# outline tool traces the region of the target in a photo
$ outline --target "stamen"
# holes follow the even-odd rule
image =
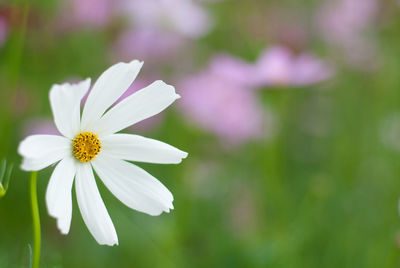
[[[101,149],[101,143],[96,134],[89,132],[85,132],[83,133],[79,133],[73,141],[73,153],[74,155],[79,161],[84,162],[89,162],[94,159]]]

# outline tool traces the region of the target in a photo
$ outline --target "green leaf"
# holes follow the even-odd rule
[[[26,267],[32,268],[33,264],[33,254],[32,247],[29,243],[27,246],[28,252],[28,266]]]
[[[8,189],[10,180],[14,165],[12,163],[10,164],[9,164],[6,172],[3,184],[5,188],[6,192]]]
[[[6,159],[4,159],[1,161],[0,168],[0,184],[4,183],[3,182],[4,176],[6,172],[6,168],[7,164]]]
[[[11,164],[7,165],[7,163],[5,159],[3,159],[0,164],[0,198],[4,196],[6,193],[8,189],[10,181],[13,168],[13,164]]]

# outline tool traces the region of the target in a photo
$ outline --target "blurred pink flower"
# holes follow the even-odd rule
[[[126,58],[140,58],[145,60],[157,58],[159,60],[165,57],[167,58],[174,54],[182,44],[182,40],[166,33],[159,32],[155,32],[151,30],[131,30],[123,33],[118,39],[114,47],[114,53],[116,57],[121,59]]]
[[[307,24],[308,20],[304,11],[297,8],[290,8],[287,6],[266,4],[262,9],[261,3],[257,4],[254,3],[256,7],[258,6],[259,11],[252,14],[244,19],[243,22],[246,27],[246,31],[250,34],[255,41],[273,43],[279,43],[296,50],[301,50],[306,46],[310,39],[309,32],[309,28]]]
[[[4,44],[8,35],[8,26],[6,20],[4,18],[0,17],[0,46]]]
[[[31,119],[24,124],[23,127],[23,136],[30,135],[41,134],[56,135],[60,135],[59,131],[57,129],[54,124],[53,120],[49,119],[39,118],[34,118],[36,119]]]
[[[333,76],[333,72],[332,68],[323,61],[310,54],[303,53],[293,60],[292,82],[294,86],[305,86],[310,85],[324,81],[332,77]]]
[[[218,55],[213,58],[210,63],[210,67],[209,71],[214,74],[223,78],[229,80],[234,83],[243,86],[253,86],[255,83],[254,79],[255,69],[255,65],[244,61],[239,58],[236,58],[225,54],[221,54],[223,55]]]
[[[191,38],[196,38],[205,34],[210,30],[211,23],[211,19],[206,10],[192,0],[130,0],[128,1],[122,1],[122,12],[125,12],[130,18],[133,25],[136,29],[175,33],[180,36]]]
[[[263,109],[255,96],[256,92],[251,89],[262,86],[303,86],[313,84],[325,80],[332,76],[332,71],[325,63],[311,55],[305,53],[298,56],[293,55],[290,51],[282,47],[272,47],[265,52],[255,64],[249,63],[237,58],[226,55],[218,55],[212,59],[208,69],[196,75],[184,79],[179,85],[180,92],[182,96],[181,107],[188,118],[207,131],[212,132],[229,144],[239,144],[251,139],[271,136],[275,124],[274,118]],[[264,130],[268,127],[268,133]]]
[[[250,79],[254,79],[256,85],[261,86],[306,86],[321,82],[330,78],[333,74],[333,70],[323,61],[310,54],[304,53],[296,56],[291,51],[284,47],[271,47],[262,54],[258,60],[254,69],[254,76]]]
[[[104,27],[110,20],[113,14],[113,0],[70,0],[65,2],[65,6],[61,10],[62,14],[61,19],[63,25],[67,27],[73,27],[84,26],[97,28],[100,27]]]
[[[333,74],[333,70],[323,61],[308,53],[303,53],[296,56],[287,48],[279,46],[275,46],[265,50],[256,63],[250,63],[237,58],[232,57],[228,55],[218,55],[210,62],[210,72],[229,80],[239,85],[254,88],[262,86],[305,86],[314,84],[329,79]]]
[[[182,96],[181,107],[188,118],[204,129],[213,133],[220,137],[228,144],[238,144],[254,138],[259,137],[262,131],[262,109],[255,96],[253,91],[239,83],[236,83],[228,78],[211,72],[203,72],[203,73],[190,77],[182,81],[178,88]]]
[[[354,64],[359,65],[363,64],[366,60],[369,61],[376,55],[377,50],[373,41],[369,39],[365,35],[374,24],[377,14],[379,0],[326,0],[317,14],[317,23],[320,29],[320,33],[326,42],[343,50],[347,61]]]
[[[189,41],[205,35],[211,29],[212,21],[207,11],[200,5],[191,0],[132,0],[128,1],[122,0],[119,5],[121,13],[127,15],[129,22],[129,27],[118,39],[114,48],[113,54],[120,59],[139,57],[147,61],[156,58],[158,62],[161,59],[170,58],[178,52],[180,48]]]

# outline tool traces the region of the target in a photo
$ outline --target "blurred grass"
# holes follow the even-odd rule
[[[383,120],[389,115],[399,111],[400,103],[400,18],[396,10],[389,22],[378,28],[381,58],[380,67],[372,73],[359,72],[342,66],[332,82],[308,88],[259,91],[260,100],[276,114],[280,128],[274,139],[249,143],[232,151],[223,150],[215,138],[185,123],[177,110],[169,109],[166,119],[158,130],[151,132],[146,136],[162,140],[189,152],[190,157],[179,166],[140,165],[164,183],[174,195],[175,211],[155,218],[128,209],[112,196],[98,179],[100,191],[119,235],[120,245],[113,248],[98,246],[83,224],[74,196],[74,210],[70,234],[66,237],[59,234],[54,219],[48,216],[44,200],[46,187],[51,169],[39,172],[39,202],[43,232],[42,267],[400,267],[400,227],[398,204],[400,193],[400,180],[399,153],[384,146],[381,141],[380,133]],[[10,162],[20,163],[16,150],[18,141],[22,139],[22,124],[33,115],[51,118],[47,96],[50,85],[74,78],[97,77],[110,63],[108,56],[109,36],[100,30],[56,35],[50,26],[57,18],[52,12],[56,5],[54,0],[32,7],[42,28],[29,27],[20,68],[19,88],[29,95],[29,104],[23,114],[15,116],[10,100],[12,96],[12,76],[7,69],[14,63],[9,55],[14,48],[11,40],[0,52],[0,158],[6,156]],[[193,49],[199,65],[206,65],[204,61],[215,53],[225,51],[253,61],[266,43],[251,40],[252,36],[239,23],[256,10],[269,7],[264,2],[256,1],[249,6],[245,0],[231,3],[217,3],[211,8],[217,19],[217,28]],[[15,267],[26,263],[27,244],[31,243],[31,222],[29,209],[28,174],[16,169],[8,193],[0,202],[0,267]],[[307,122],[313,122],[323,130],[316,134],[307,128]],[[11,117],[14,130],[10,140],[5,134]],[[294,1],[285,1],[289,7],[299,5]],[[312,0],[304,8],[313,9]],[[320,51],[320,43],[310,44]]]

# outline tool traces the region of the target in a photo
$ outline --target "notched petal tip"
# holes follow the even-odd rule
[[[24,164],[24,159],[23,161],[20,165],[20,168],[21,170],[29,172],[30,171],[34,171],[29,169],[29,167],[28,169],[25,163]]]
[[[112,246],[110,247],[114,246],[118,246],[119,244],[118,238],[114,238],[116,239],[112,241],[99,242],[98,241],[99,245],[108,246]]]
[[[117,64],[126,65],[130,65],[130,67],[132,67],[136,69],[137,68],[141,69],[144,63],[144,61],[140,61],[140,60],[135,59],[129,62],[120,62]]]
[[[91,83],[91,79],[92,78],[88,77],[86,79],[78,83],[78,84],[82,85],[80,84],[83,84],[88,87],[90,87]]]
[[[152,83],[152,84],[156,84],[154,85],[165,87],[165,90],[170,90],[174,97],[178,98],[182,97],[180,95],[176,93],[176,90],[174,86],[167,83],[162,80],[157,80]]]
[[[30,146],[33,140],[35,139],[35,135],[31,135],[24,138],[19,144],[17,150],[18,154],[25,158],[27,158],[30,156],[35,155],[36,152],[29,149]]]
[[[61,217],[55,213],[53,209],[49,207],[49,203],[46,198],[46,200],[47,210],[49,215],[56,220],[57,229],[59,230],[62,235],[66,235],[69,233],[70,227],[70,223],[67,227],[64,222],[64,226]]]
[[[131,61],[130,64],[134,63],[137,64],[143,65],[144,63],[144,61],[141,61],[137,59],[135,59]]]
[[[187,152],[181,151],[182,156],[181,154],[182,159],[186,159],[187,158],[189,154]]]
[[[42,167],[38,168],[36,164],[35,163],[32,167],[32,163],[36,162],[35,160],[30,158],[26,158],[24,157],[20,166],[20,169],[27,172],[38,171],[44,168]]]
[[[168,93],[172,94],[170,96],[173,101],[174,101],[181,98],[181,96],[180,95],[176,93],[176,90],[174,86],[166,83],[163,81],[161,80],[157,80],[153,83],[160,83],[160,87],[161,86],[165,87],[165,90],[171,91]]]
[[[18,154],[24,157],[24,153],[25,149],[24,149],[26,142],[26,141],[29,137],[29,136],[25,138],[19,143],[17,150]]]
[[[171,207],[170,207],[162,212],[169,213],[170,213],[172,209],[173,211],[174,209],[172,205],[171,203]]]
[[[176,159],[176,162],[171,163],[174,164],[178,164],[182,163],[183,159],[186,159],[188,157],[188,153],[184,152],[185,151],[180,151],[180,154],[178,159]]]
[[[89,88],[91,83],[91,78],[89,77],[85,79],[78,82],[72,83],[67,82],[59,84],[53,84],[49,92],[50,97],[55,94],[56,94],[56,91],[64,91],[72,87],[78,87]]]
[[[69,233],[70,227],[71,226],[66,227],[61,225],[60,221],[57,218],[57,227],[61,234],[63,235],[67,235]]]
[[[165,205],[164,209],[162,209],[162,210],[158,212],[153,214],[149,214],[149,215],[154,216],[159,216],[163,213],[170,213],[172,209],[173,210],[174,210],[173,201],[173,197],[170,203]]]
[[[179,151],[179,158],[175,160],[177,161],[172,163],[173,164],[179,164],[184,160],[182,159],[186,159],[187,158],[189,154],[186,152],[182,151],[178,149]]]

